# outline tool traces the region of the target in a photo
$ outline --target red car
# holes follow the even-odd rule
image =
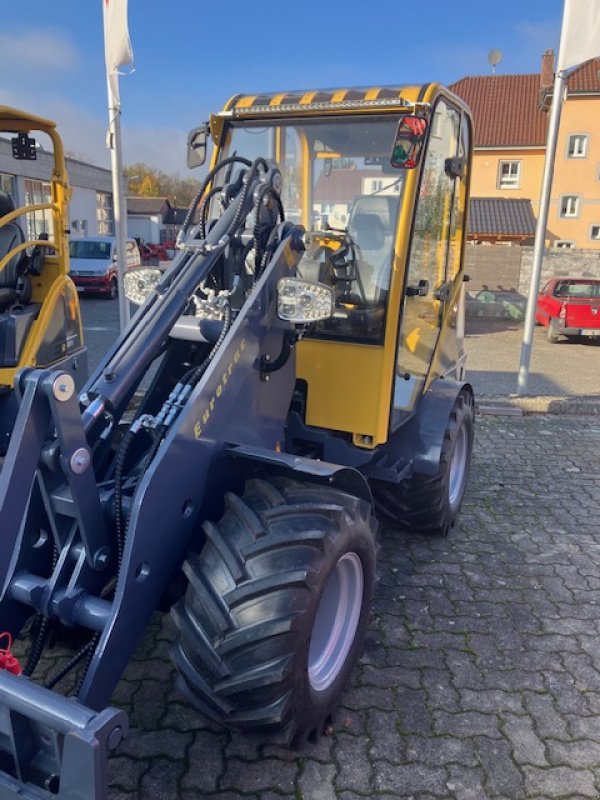
[[[535,317],[536,323],[547,327],[547,337],[549,342],[556,343],[560,336],[573,336],[600,337],[600,279],[578,278],[560,278],[554,277],[549,280],[538,297]]]

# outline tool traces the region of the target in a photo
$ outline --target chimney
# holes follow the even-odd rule
[[[539,101],[539,107],[543,112],[548,112],[551,102],[554,79],[554,51],[551,49],[547,49],[542,56],[540,78]]]
[[[552,89],[554,81],[554,52],[552,48],[545,51],[542,57],[541,65],[540,86],[541,91],[545,90]]]

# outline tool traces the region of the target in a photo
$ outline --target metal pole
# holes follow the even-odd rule
[[[559,126],[566,85],[565,71],[558,71],[555,77],[552,103],[549,124],[539,211],[535,234],[532,269],[527,303],[520,363],[518,377],[517,395],[522,396],[527,394],[529,377],[536,304],[539,291],[540,279],[545,246],[547,224]]]
[[[127,219],[126,202],[124,190],[120,118],[121,114],[120,103],[115,97],[109,76],[107,82],[109,114],[108,145],[111,152],[111,161],[113,196],[113,208],[116,243],[118,276],[118,292],[120,327],[121,332],[130,321],[130,311],[129,304],[124,292],[123,278],[125,273],[126,260]],[[118,74],[114,78],[118,85]]]

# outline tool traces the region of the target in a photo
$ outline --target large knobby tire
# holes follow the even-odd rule
[[[378,518],[391,526],[426,534],[446,536],[457,519],[466,487],[471,459],[474,434],[474,408],[472,394],[462,390],[457,397],[446,425],[438,471],[433,475],[416,474],[399,485],[373,480],[371,484]]]
[[[204,523],[206,542],[200,554],[189,554],[183,568],[189,582],[186,594],[171,611],[180,633],[171,654],[179,671],[178,685],[185,696],[206,716],[229,727],[259,731],[265,739],[290,746],[317,737],[332,714],[361,651],[370,613],[375,577],[376,546],[375,542],[376,522],[368,503],[335,489],[283,480],[275,481],[249,480],[242,498],[228,493],[225,512],[218,524]]]

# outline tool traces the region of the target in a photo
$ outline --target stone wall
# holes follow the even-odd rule
[[[567,250],[549,249],[545,251],[542,267],[541,288],[551,276],[568,277],[592,277],[600,279],[600,250],[571,249]],[[533,258],[533,248],[529,247],[522,248],[519,288],[519,293],[527,296],[529,292],[529,287]]]
[[[533,248],[502,245],[469,245],[466,249],[465,272],[471,277],[467,285],[467,312],[468,316],[510,317],[518,320],[523,317],[528,293],[533,259]],[[546,249],[542,266],[541,288],[551,276],[568,277],[594,277],[600,279],[600,250],[570,249],[566,250]]]
[[[492,291],[519,292],[519,287],[521,264],[521,248],[501,245],[496,246],[488,245],[467,245],[465,256],[465,273],[471,277],[466,289],[472,294],[482,291]]]

